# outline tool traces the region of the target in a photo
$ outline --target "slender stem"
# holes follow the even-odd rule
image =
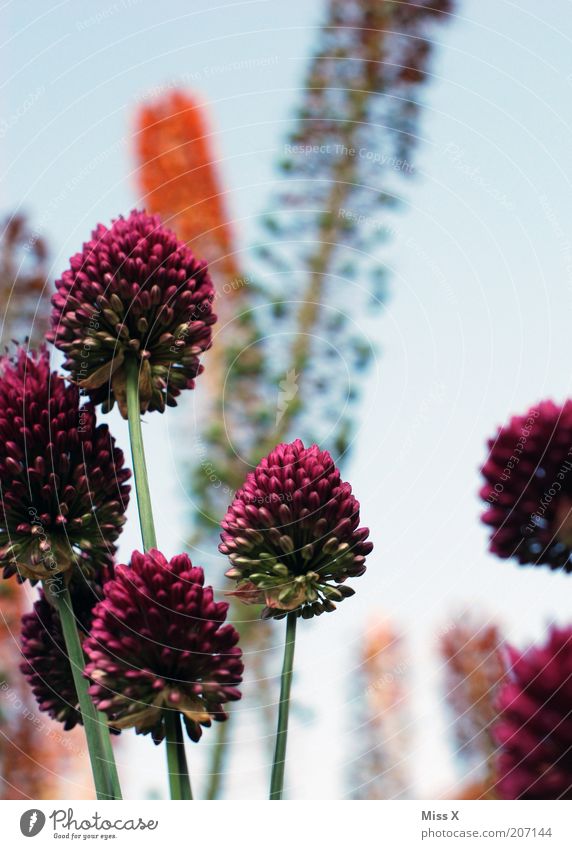
[[[122,795],[119,778],[112,745],[107,716],[103,712],[97,711],[98,725],[101,740],[102,754],[107,766],[109,778],[111,785],[114,799],[122,800]]]
[[[64,638],[79,702],[88,748],[97,796],[98,799],[108,799],[121,798],[119,786],[110,776],[110,762],[115,770],[112,752],[109,760],[103,750],[101,720],[88,692],[88,682],[83,676],[85,660],[78,632],[69,590],[62,582],[56,589],[45,588],[54,603],[59,614]],[[107,734],[107,722],[104,729]]]
[[[287,619],[286,638],[281,679],[280,699],[277,732],[275,750],[271,779],[270,800],[281,800],[283,791],[288,724],[295,644],[297,615],[295,611],[288,614]]]
[[[176,800],[192,800],[192,795],[181,724],[180,713],[174,710],[169,710],[165,712],[167,756],[171,799]]]
[[[129,430],[138,507],[144,549],[147,551],[157,546],[153,517],[141,426],[139,395],[139,370],[137,360],[132,356],[125,362],[126,374],[126,388]]]
[[[228,739],[229,721],[225,721],[217,724],[216,735],[216,740],[212,754],[209,773],[209,778],[206,796],[207,800],[215,800],[219,798],[222,787],[222,780],[224,776],[224,764],[226,759],[228,744]]]
[[[135,358],[130,358],[125,362],[126,374],[126,390],[129,430],[134,474],[142,538],[145,551],[157,547],[156,537],[145,456],[140,414],[139,387],[139,368]],[[165,710],[167,756],[169,779],[172,799],[192,800],[192,794],[186,759],[180,714],[174,710]]]

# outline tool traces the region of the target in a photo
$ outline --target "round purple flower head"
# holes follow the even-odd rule
[[[70,730],[77,724],[82,724],[79,701],[58,612],[41,591],[40,597],[35,603],[32,610],[22,616],[21,641],[21,650],[24,659],[20,668],[31,687],[40,710],[46,712],[54,719],[63,723],[65,730]],[[90,628],[94,606],[101,596],[101,589],[98,585],[83,584],[76,586],[73,598],[74,608],[80,639],[84,640]]]
[[[84,645],[87,656],[86,674],[93,682],[89,690],[97,707],[108,715],[110,726],[120,729],[134,727],[138,733],[151,733],[156,744],[166,736],[165,717],[167,711],[177,710],[182,714],[189,737],[198,742],[203,727],[228,718],[222,704],[241,698],[237,685],[242,681],[243,666],[238,633],[232,625],[224,624],[229,604],[214,602],[212,587],[204,587],[203,569],[193,567],[187,554],[176,556],[169,561],[156,549],[143,554],[134,551],[130,566],[116,566],[115,578],[105,583],[103,600],[96,606],[90,635]]]
[[[123,453],[117,449],[106,425],[97,425],[92,405],[79,406],[78,388],[69,385],[55,372],[50,373],[49,357],[46,350],[29,354],[22,347],[13,359],[6,357],[0,358],[0,482],[2,505],[0,516],[0,561],[6,577],[17,573],[21,579],[49,579],[64,572],[69,579],[77,566],[88,577],[96,576],[99,570],[112,562],[117,539],[124,523],[129,494],[130,471],[124,467]]]
[[[211,346],[212,326],[217,319],[212,310],[214,290],[205,262],[197,260],[189,248],[161,223],[160,217],[133,210],[127,219],[120,217],[108,228],[99,223],[81,252],[71,258],[69,267],[56,282],[57,291],[53,296],[52,329],[48,337],[65,355],[64,366],[81,389],[108,411],[117,400],[123,418],[127,417],[125,364],[129,357],[138,363],[141,412],[165,409],[165,405],[176,405],[175,399],[183,389],[194,387],[194,378],[203,371],[198,357]]]
[[[237,493],[222,523],[220,551],[229,556],[232,566],[225,574],[238,582],[235,595],[247,603],[261,603],[266,605],[263,616],[281,618],[296,608],[305,619],[335,609],[335,602],[355,594],[345,583],[348,578],[361,576],[365,571],[365,558],[374,546],[367,539],[370,530],[359,527],[359,503],[354,497],[349,483],[343,482],[330,454],[313,445],[307,449],[299,439],[291,444],[280,444],[249,473],[243,486]]]
[[[515,557],[521,564],[547,565],[552,569],[572,570],[572,400],[559,407],[550,401],[544,401],[523,415],[513,417],[488,443],[490,453],[482,469],[485,482],[479,494],[488,506],[482,517],[484,523],[491,527],[490,550],[501,558]]]
[[[502,688],[499,698],[500,717],[494,729],[495,736],[500,748],[497,762],[498,786],[502,798],[509,799],[572,799],[572,629],[552,627],[545,646],[529,648],[525,653],[509,648],[511,665],[508,683]]]

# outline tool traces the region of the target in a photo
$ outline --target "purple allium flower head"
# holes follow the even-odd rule
[[[515,557],[521,564],[547,565],[552,569],[572,570],[572,400],[559,407],[550,401],[544,401],[523,415],[513,417],[488,443],[490,453],[481,471],[486,481],[479,493],[487,506],[482,518],[484,523],[492,527],[490,550],[501,558]]]
[[[217,319],[212,310],[214,290],[205,262],[197,260],[192,252],[173,232],[162,225],[159,217],[133,210],[127,219],[120,217],[108,228],[99,223],[81,252],[71,258],[69,267],[56,282],[57,291],[53,296],[52,329],[48,337],[66,356],[64,366],[83,391],[107,410],[117,401],[122,415],[126,417],[126,384],[125,363],[129,357],[138,363],[141,412],[156,410],[163,412],[166,404],[173,406],[182,389],[194,387],[194,378],[203,371],[198,357],[211,346],[212,326]]]
[[[352,494],[351,485],[343,481],[329,453],[314,445],[306,449],[299,439],[290,444],[280,444],[249,473],[243,486],[237,493],[222,523],[220,551],[229,556],[232,566],[225,574],[238,582],[235,595],[247,603],[265,603],[263,616],[281,618],[289,611],[297,609],[305,619],[335,609],[335,603],[355,593],[345,585],[345,579],[362,575],[365,571],[365,557],[374,547],[367,539],[370,530],[359,527],[359,503]]]
[[[233,625],[225,624],[228,604],[214,601],[212,588],[204,586],[203,569],[194,567],[186,554],[175,556],[169,561],[156,549],[143,554],[134,551],[130,566],[116,566],[114,578],[105,584],[103,600],[96,607],[90,635],[84,645],[88,659],[86,674],[93,682],[90,692],[98,708],[107,714],[111,726],[120,729],[134,727],[138,733],[151,733],[156,744],[165,737],[165,711],[176,710],[182,714],[189,737],[196,742],[202,735],[202,726],[210,726],[211,720],[222,721],[228,719],[222,704],[240,698],[239,684],[243,673],[242,653],[237,644],[239,636]]]
[[[0,563],[4,568],[4,577],[17,573],[21,579],[48,579],[62,573],[72,576],[76,566],[90,578],[112,561],[115,551],[114,543],[121,531],[128,500],[130,471],[124,467],[123,453],[117,449],[106,425],[97,425],[92,405],[79,406],[79,392],[54,372],[50,373],[49,357],[46,350],[30,354],[21,347],[14,358],[0,358],[0,482],[2,506],[0,517]]]
[[[22,617],[21,640],[21,649],[24,659],[20,668],[31,687],[41,711],[45,711],[54,719],[63,723],[65,730],[69,730],[82,721],[78,698],[58,612],[41,590],[40,597],[35,603],[33,609]],[[73,603],[80,639],[84,639],[90,628],[93,609],[102,594],[100,586],[85,583],[76,585],[73,597]]]
[[[545,646],[532,647],[522,653],[509,648],[509,655],[512,666],[507,684],[502,688],[499,697],[500,716],[494,728],[495,737],[500,747],[497,760],[498,786],[501,797],[508,799],[572,799],[572,628],[552,628]]]

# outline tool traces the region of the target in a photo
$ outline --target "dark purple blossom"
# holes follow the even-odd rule
[[[57,292],[53,295],[52,330],[48,338],[65,354],[64,366],[81,389],[108,410],[117,401],[122,414],[126,418],[126,362],[130,358],[138,364],[141,411],[164,410],[165,405],[176,405],[175,399],[183,389],[194,387],[194,378],[203,371],[198,357],[211,346],[212,326],[217,319],[212,310],[214,290],[205,262],[197,260],[191,250],[161,223],[160,217],[133,210],[129,217],[116,219],[109,228],[99,224],[81,252],[71,258],[69,267],[56,282]]]
[[[79,406],[79,391],[50,370],[48,351],[28,353],[22,347],[13,359],[5,357],[0,360],[0,480],[2,509],[0,513],[0,560],[6,577],[16,573],[23,579],[48,579],[63,572],[70,576],[76,566],[90,578],[112,562],[115,551],[115,542],[121,532],[128,500],[130,471],[124,467],[123,453],[118,449],[106,425],[97,425],[93,405]]]
[[[525,651],[509,650],[511,665],[508,682],[501,690],[499,698],[500,716],[495,727],[495,736],[499,746],[497,767],[499,795],[507,799],[572,799],[572,628],[553,627],[544,646],[532,647]]]
[[[489,442],[489,456],[481,471],[486,481],[479,493],[487,506],[482,518],[492,529],[489,549],[501,558],[515,557],[521,564],[547,565],[552,569],[562,569],[567,572],[572,571],[571,553],[572,549],[572,401],[566,401],[561,407],[550,401],[544,401],[523,415],[513,417]]]
[[[349,578],[361,576],[366,571],[365,558],[374,546],[367,540],[369,529],[359,527],[359,503],[353,495],[350,484],[343,481],[329,453],[314,445],[306,449],[300,439],[290,444],[280,444],[249,473],[243,486],[237,493],[222,523],[220,551],[228,556],[232,564],[226,575],[238,582],[236,595],[247,603],[262,603],[266,605],[264,616],[282,617],[289,611],[297,609],[305,618],[335,609],[335,603],[355,593],[344,582]]]
[[[243,673],[242,653],[237,644],[239,635],[232,625],[225,623],[228,604],[214,601],[212,587],[205,587],[203,569],[193,567],[187,554],[176,556],[169,561],[156,549],[143,554],[134,551],[130,566],[117,566],[114,578],[105,584],[103,600],[96,607],[90,636],[84,645],[88,658],[86,674],[92,681],[90,692],[98,708],[108,715],[110,726],[120,729],[134,727],[138,733],[151,733],[156,743],[165,737],[165,716],[168,711],[180,711],[190,738],[196,742],[202,734],[202,726],[210,726],[212,720],[221,721],[228,719],[223,703],[240,699],[238,687]]]

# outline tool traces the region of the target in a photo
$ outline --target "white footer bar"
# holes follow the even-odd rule
[[[275,803],[251,801],[208,802],[132,801],[115,802],[77,801],[2,801],[0,805],[3,845],[33,847],[80,844],[132,847],[160,846],[165,849],[182,849],[199,846],[247,846],[256,849],[320,849],[329,838],[337,846],[379,849],[415,849],[419,847],[490,847],[514,847],[518,849],[572,849],[572,802],[404,801],[341,802],[309,801]]]

